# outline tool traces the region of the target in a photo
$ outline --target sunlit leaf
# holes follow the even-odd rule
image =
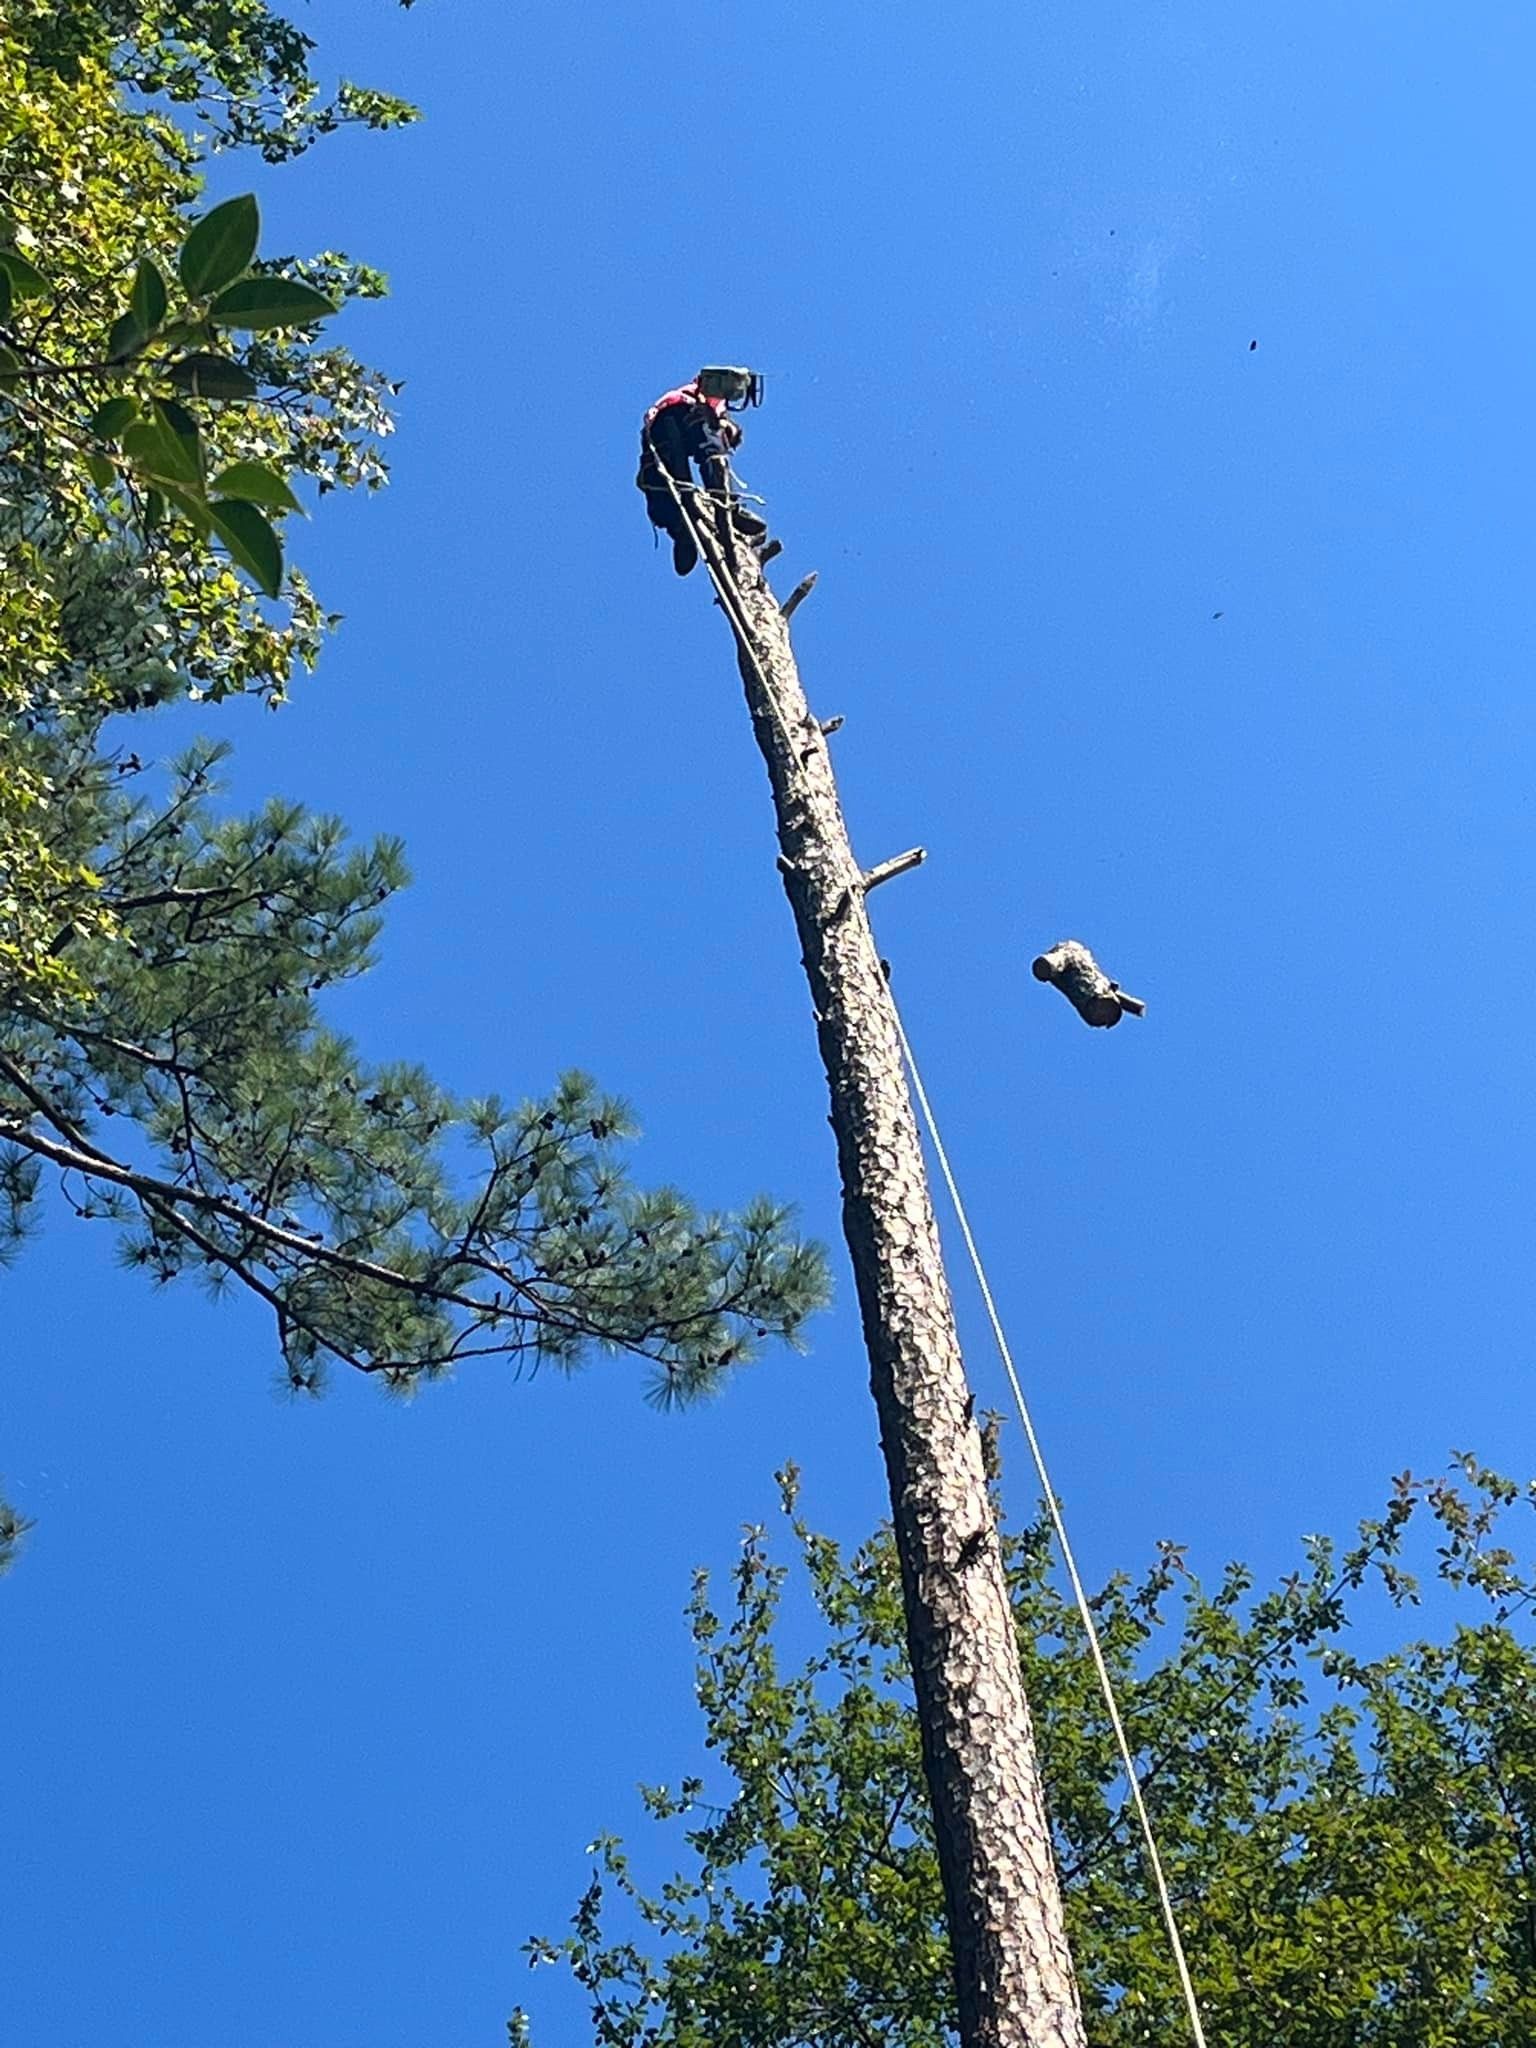
[[[182,284],[191,298],[200,299],[222,290],[245,272],[254,256],[260,229],[258,205],[254,195],[247,194],[224,202],[199,221],[186,238],[179,255],[178,268]]]
[[[158,495],[186,517],[200,537],[206,540],[211,534],[213,525],[210,507],[198,491],[164,481],[150,494],[152,499]]]
[[[220,325],[257,331],[275,328],[311,325],[338,310],[332,300],[314,288],[295,279],[266,275],[242,279],[218,296],[209,308],[210,317]]]
[[[139,421],[125,432],[122,443],[125,454],[140,474],[159,483],[170,483],[200,487],[201,479],[196,447],[159,417]]]
[[[53,288],[45,277],[28,261],[13,250],[0,250],[0,267],[7,275],[13,296],[17,301],[32,297],[52,297]]]
[[[164,346],[172,348],[185,346],[190,343],[206,343],[210,338],[207,322],[200,320],[177,320],[169,323],[160,330],[159,338]]]
[[[259,463],[244,461],[230,466],[213,479],[209,489],[221,498],[234,499],[284,510],[301,511],[302,507],[283,476],[279,472]]]
[[[276,597],[281,589],[283,560],[281,544],[270,523],[254,505],[236,500],[226,500],[209,506],[213,528],[237,564],[249,573],[260,589],[269,597]]]
[[[138,265],[130,301],[130,310],[146,336],[153,335],[160,327],[166,315],[168,300],[165,281],[152,259],[143,258]]]

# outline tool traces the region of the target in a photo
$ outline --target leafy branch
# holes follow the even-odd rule
[[[79,405],[91,385],[129,386],[98,402],[83,423],[50,414],[50,425],[80,449],[89,478],[104,493],[125,482],[143,487],[142,524],[152,530],[171,508],[183,516],[201,541],[216,537],[266,596],[276,597],[283,583],[282,546],[270,515],[301,510],[284,472],[269,462],[238,460],[211,471],[202,427],[184,400],[222,405],[262,397],[262,383],[247,364],[221,346],[227,333],[302,329],[308,335],[337,310],[336,301],[300,278],[253,268],[260,230],[258,203],[249,193],[222,203],[192,226],[177,254],[175,291],[152,253],[138,257],[126,305],[107,328],[98,358],[53,353],[44,309],[56,295],[46,276],[16,250],[0,248],[0,391],[9,391],[25,412],[25,399],[58,389]]]
[[[1526,1629],[1536,1575],[1503,1532],[1536,1494],[1460,1454],[1452,1478],[1397,1478],[1386,1508],[1347,1549],[1307,1538],[1303,1568],[1257,1598],[1242,1565],[1205,1588],[1170,1545],[1137,1585],[1117,1576],[1095,1598],[1124,1700],[1146,1752],[1163,1758],[1156,1817],[1210,2034],[1230,2048],[1391,2048],[1406,2042],[1505,2043],[1528,2038],[1533,2019],[1531,1871],[1536,1870],[1536,1647]],[[759,1529],[749,1529],[730,1598],[718,1603],[701,1575],[690,1606],[704,1737],[723,1781],[708,1804],[702,1777],[641,1794],[649,1816],[682,1825],[686,1865],[654,1890],[639,1883],[621,1841],[605,1834],[590,1846],[597,1865],[561,1941],[530,1940],[528,1963],[568,1967],[590,2002],[590,2038],[604,2048],[674,2048],[731,2038],[762,2048],[948,2048],[954,2023],[938,1868],[922,1786],[921,1748],[900,1639],[900,1589],[888,1531],[848,1556],[798,1519],[792,1471],[783,1498],[822,1631],[812,1652],[784,1662],[786,1576]],[[1101,2048],[1137,2048],[1178,2037],[1178,1992],[1137,1855],[1100,1850],[1117,1798],[1115,1755],[1071,1602],[1054,1574],[1044,1519],[1009,1542],[1010,1582],[1053,1816],[1089,2036]],[[1403,1553],[1416,1530],[1453,1613],[1444,1640],[1406,1641],[1372,1657],[1350,1651],[1359,1598],[1374,1575],[1401,1606],[1416,1597]],[[533,2032],[519,2011],[508,2037],[525,2048]]]

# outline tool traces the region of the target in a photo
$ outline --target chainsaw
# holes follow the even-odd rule
[[[701,397],[724,400],[727,410],[733,412],[759,406],[762,402],[764,381],[762,374],[742,367],[717,365],[701,368],[696,380]]]

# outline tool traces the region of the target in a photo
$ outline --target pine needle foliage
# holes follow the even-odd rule
[[[0,1499],[0,1576],[4,1575],[14,1563],[26,1531],[32,1524],[5,1502]]]

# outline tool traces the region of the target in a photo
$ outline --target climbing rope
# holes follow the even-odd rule
[[[1148,1871],[1154,1885],[1196,2048],[1207,2048],[1200,2011],[1152,1823],[1140,1785],[1099,1634],[1023,1388],[942,1136],[893,994],[892,1013],[918,1105],[954,1211],[1005,1371],[1090,1649],[1090,1653],[1142,1837]]]
[[[893,1020],[919,1109],[955,1215],[1012,1394],[1081,1621],[1141,1835],[1146,1867],[1154,1888],[1187,2015],[1194,2048],[1208,2048],[1201,2013],[1150,1813],[1146,1805],[1099,1633],[1020,1378],[953,1168],[893,992],[888,986]],[[715,537],[694,520],[670,471],[657,462],[679,510],[693,532],[721,604],[792,752],[795,744],[752,641],[733,580],[726,574],[723,559],[717,562]]]

